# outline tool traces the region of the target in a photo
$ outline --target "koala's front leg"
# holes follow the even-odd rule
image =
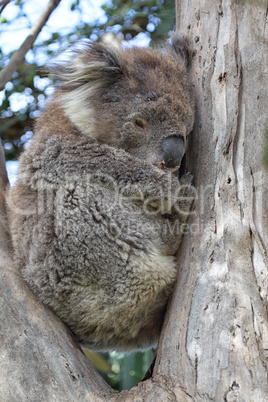
[[[194,177],[192,173],[188,172],[181,178],[176,189],[169,187],[168,191],[162,191],[160,198],[149,195],[148,197],[144,196],[143,202],[145,209],[148,213],[152,210],[156,214],[157,212],[161,214],[164,218],[166,217],[172,220],[176,219],[183,223],[187,220],[196,193],[195,189],[192,184]],[[173,176],[170,176],[170,181]]]
[[[161,230],[160,236],[164,245],[163,250],[166,254],[173,255],[177,253],[180,244],[182,240],[183,235],[188,232],[188,227],[186,223],[189,216],[190,211],[194,198],[195,194],[195,190],[193,186],[192,187],[193,176],[190,172],[181,177],[181,179],[176,193],[177,197],[170,211],[162,215],[163,223]]]

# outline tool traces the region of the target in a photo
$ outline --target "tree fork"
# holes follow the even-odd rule
[[[229,0],[177,1],[177,28],[191,40],[195,49],[192,69],[197,95],[197,120],[188,151],[187,169],[195,174],[197,196],[192,216],[178,256],[178,282],[168,309],[159,345],[152,377],[129,390],[116,394],[99,376],[73,340],[65,326],[34,297],[22,280],[12,261],[10,245],[3,218],[0,223],[1,297],[0,389],[3,400],[62,401],[102,401],[165,400],[169,401],[266,400],[268,391],[267,374],[268,331],[267,326],[267,241],[268,237],[267,212],[268,178],[262,163],[268,98],[267,83],[268,64],[267,33],[267,9],[253,4],[238,5]]]

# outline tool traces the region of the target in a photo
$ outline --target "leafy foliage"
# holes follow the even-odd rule
[[[108,353],[103,353],[97,354],[102,358],[109,363],[109,370],[106,371],[102,369],[99,370],[104,379],[112,386],[115,390],[120,391],[124,389],[129,389],[134,386],[135,386],[137,382],[141,381],[151,362],[153,358],[153,352],[150,350],[143,352],[136,352],[128,354],[114,352]],[[98,368],[93,361],[89,355],[90,359],[96,368]]]

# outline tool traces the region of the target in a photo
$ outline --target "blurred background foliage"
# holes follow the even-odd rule
[[[42,31],[30,52],[26,56],[24,61],[0,94],[1,107],[0,112],[0,135],[2,139],[7,159],[13,168],[12,160],[16,160],[23,149],[27,146],[33,135],[34,119],[39,116],[40,112],[44,107],[47,98],[52,92],[52,81],[42,70],[43,65],[80,39],[87,38],[93,41],[107,40],[106,41],[116,40],[125,44],[135,44],[152,45],[167,39],[169,31],[173,30],[175,25],[175,0],[115,0],[109,1],[99,0],[102,13],[98,19],[90,18],[92,22],[88,22],[88,9],[90,13],[90,3],[96,7],[96,2],[84,0],[63,0],[54,12],[59,11],[64,3],[68,3],[68,17],[62,12],[58,20],[54,18],[52,26],[48,23],[49,28]],[[127,354],[112,352],[108,353],[97,353],[85,350],[85,352],[94,365],[109,384],[118,391],[130,388],[140,381],[149,367],[153,357],[153,351],[149,351]],[[11,7],[11,3],[7,5],[1,17],[0,32],[0,68],[4,67],[8,62],[11,56],[25,38],[20,35],[22,28],[30,28],[34,21],[30,18],[29,7],[30,0],[22,1],[20,0],[12,3],[12,16],[9,17],[8,8]],[[43,7],[35,2],[35,8],[38,4],[40,14]],[[11,33],[13,38],[15,32],[15,38],[11,44]],[[9,41],[9,46],[5,46],[7,41]],[[64,18],[65,24],[61,25]]]
[[[132,0],[116,0],[108,1],[100,6],[102,10],[102,17],[90,23],[86,21],[85,3],[89,7],[90,1],[76,0],[70,0],[68,19],[64,28],[60,28],[54,25],[41,41],[39,36],[32,49],[26,56],[24,61],[13,76],[11,81],[6,84],[5,89],[1,94],[0,101],[2,101],[0,113],[0,135],[3,141],[7,160],[17,159],[26,144],[32,137],[34,121],[44,106],[46,99],[51,93],[51,80],[42,70],[42,66],[47,63],[50,59],[63,51],[78,40],[85,38],[95,41],[104,40],[108,41],[115,40],[131,43],[142,37],[144,43],[153,45],[158,42],[167,39],[169,31],[174,29],[175,21],[175,0],[146,0],[142,1]],[[3,33],[10,29],[16,30],[16,23],[19,28],[23,22],[28,29],[31,25],[26,5],[30,2],[19,0],[12,4],[13,9],[15,4],[17,11],[11,19],[3,15],[11,4],[7,5],[1,17],[0,32],[0,69],[5,66],[14,51],[5,52],[3,44]],[[72,13],[75,14],[75,26],[72,21]],[[67,0],[62,0],[58,8]],[[41,14],[42,9],[39,5]]]
[[[151,350],[134,352],[129,354],[115,352],[97,353],[85,349],[84,351],[87,356],[95,367],[110,386],[112,386],[115,390],[120,391],[124,389],[129,389],[137,384],[143,378],[149,367],[153,359],[153,351]]]

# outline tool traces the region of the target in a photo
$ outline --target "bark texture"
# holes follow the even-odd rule
[[[168,320],[158,355],[154,376],[164,372],[175,384],[174,390],[177,400],[189,400],[180,398],[176,390],[184,391],[194,400],[263,401],[268,399],[267,366],[268,334],[267,329],[267,302],[268,278],[267,274],[268,204],[268,175],[263,165],[264,135],[267,118],[268,93],[267,89],[268,67],[268,29],[266,8],[253,5],[237,5],[230,1],[207,1],[177,1],[177,13],[178,29],[190,36],[195,44],[196,52],[193,64],[193,70],[198,96],[197,108],[198,116],[188,160],[196,176],[197,197],[188,235],[185,239],[179,259],[180,272],[177,287],[170,307]]]

